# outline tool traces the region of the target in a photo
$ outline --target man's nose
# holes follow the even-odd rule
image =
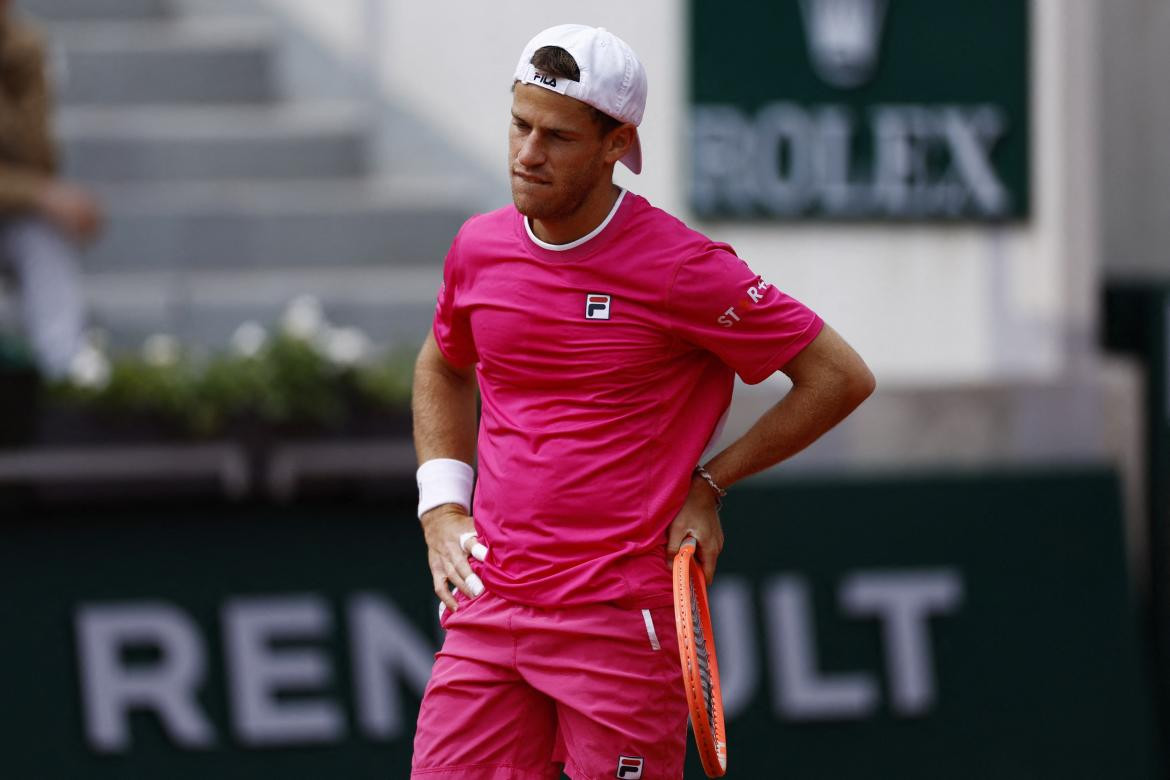
[[[537,132],[530,132],[522,141],[517,153],[517,161],[523,166],[527,168],[537,167],[544,162],[545,157],[542,143],[539,141]]]

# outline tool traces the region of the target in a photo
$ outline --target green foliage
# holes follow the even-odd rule
[[[415,355],[413,351],[399,351],[390,354],[382,361],[369,367],[355,376],[357,388],[365,398],[388,407],[409,407],[410,403]]]
[[[172,422],[199,436],[218,434],[235,422],[256,421],[269,425],[330,426],[342,425],[359,406],[392,413],[408,408],[413,365],[410,353],[396,351],[359,366],[341,366],[328,361],[309,341],[279,333],[252,355],[219,353],[202,360],[181,353],[174,362],[154,363],[139,358],[123,357],[113,360],[108,383],[97,389],[66,383],[55,385],[52,392],[60,402],[95,408],[107,413],[141,415]]]

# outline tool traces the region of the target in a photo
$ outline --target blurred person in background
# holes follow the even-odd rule
[[[11,0],[0,0],[0,272],[14,277],[20,295],[22,324],[39,368],[46,377],[57,378],[66,374],[81,345],[84,316],[78,260],[79,249],[97,237],[103,220],[97,200],[85,190],[58,177],[56,153],[50,129],[50,103],[45,44],[36,31],[17,17]]]

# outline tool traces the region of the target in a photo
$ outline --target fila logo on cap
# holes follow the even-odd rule
[[[643,775],[643,766],[644,762],[643,758],[626,756],[619,756],[616,777],[625,780],[640,780]]]
[[[609,320],[610,316],[611,296],[607,294],[589,293],[586,296],[586,301],[585,318],[591,320]]]
[[[572,81],[567,79],[562,79],[559,84],[556,78],[535,69],[535,67],[529,66],[525,72],[527,76],[525,81],[538,85],[561,94],[567,94]]]

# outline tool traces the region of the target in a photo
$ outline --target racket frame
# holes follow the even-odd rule
[[[687,537],[674,559],[673,572],[674,604],[681,668],[695,741],[704,770],[709,777],[722,777],[727,771],[727,744],[720,682],[704,573],[694,557],[698,542],[692,537]],[[712,707],[713,712],[709,718],[703,697],[703,688],[694,638],[694,622],[697,618],[705,642],[708,656]],[[691,587],[698,607],[698,616],[691,615]]]

